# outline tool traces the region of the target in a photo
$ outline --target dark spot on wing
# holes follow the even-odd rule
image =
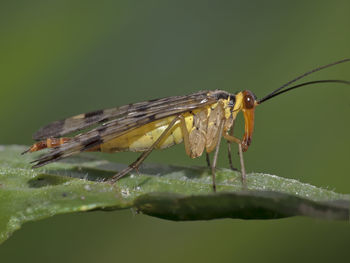
[[[141,118],[147,115],[147,113],[140,113],[142,114],[137,114],[137,117],[140,118]]]
[[[140,111],[144,111],[149,108],[148,107],[147,105],[142,105],[144,106],[141,106],[137,109]]]
[[[97,129],[99,133],[102,133],[107,130],[108,127],[106,126],[100,126],[102,127],[98,127],[98,129]]]
[[[109,120],[108,118],[104,118],[100,120],[99,119],[98,123],[101,124]]]
[[[53,155],[52,158],[53,159],[57,159],[61,157],[62,155],[62,153],[57,153]]]
[[[147,101],[148,103],[158,101],[160,99],[152,99]]]
[[[85,118],[89,118],[102,115],[104,112],[103,110],[99,110],[91,112],[85,114]]]
[[[96,136],[94,137],[83,142],[82,141],[82,146],[81,151],[84,151],[93,147],[99,145],[103,143],[103,139],[99,136]]]
[[[60,131],[62,131],[65,123],[64,119],[59,121],[56,121],[48,125],[41,128],[33,135],[33,139],[36,140],[40,140],[45,139],[49,137],[51,137],[56,134],[59,134]]]

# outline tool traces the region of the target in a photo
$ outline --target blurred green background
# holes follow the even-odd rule
[[[52,121],[83,112],[166,96],[188,94],[201,90],[223,89],[232,92],[250,89],[260,98],[299,74],[318,66],[350,56],[350,1],[344,1],[85,1],[2,1],[0,5],[0,144],[32,144],[31,136],[39,127]],[[267,221],[217,220],[206,222],[172,222],[135,214],[129,211],[98,212],[58,216],[41,221],[27,224],[0,247],[1,262],[181,262],[229,262],[245,260],[298,262],[303,261],[329,262],[347,256],[350,242],[350,222],[331,222],[302,218]],[[347,169],[350,155],[349,87],[337,85],[324,85],[318,88],[305,88],[276,98],[257,108],[255,133],[251,147],[245,155],[247,171],[264,172],[295,179],[342,193],[350,193],[350,177]],[[153,153],[146,162],[186,165],[205,165],[205,159],[192,160],[186,155],[182,144],[166,150]],[[306,79],[350,79],[350,63],[319,72]],[[138,154],[122,153],[109,156],[115,161],[125,163],[133,161]],[[221,149],[219,167],[228,167],[225,147]],[[234,133],[242,136],[242,118]]]

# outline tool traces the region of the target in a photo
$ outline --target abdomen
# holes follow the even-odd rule
[[[133,130],[127,133],[108,142],[101,144],[100,148],[102,152],[111,152],[128,151],[141,152],[145,151],[151,147],[154,142],[155,142],[168,126],[169,124],[175,117],[172,116],[159,120],[150,123]],[[180,126],[180,121],[178,120],[168,133],[166,137],[154,148],[161,149],[169,147],[175,144],[179,144],[183,141],[183,137],[182,132]],[[186,113],[182,116],[184,116],[186,124],[187,130],[191,131],[193,124],[193,114]]]

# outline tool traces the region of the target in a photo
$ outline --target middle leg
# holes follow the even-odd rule
[[[236,171],[238,171],[238,169],[233,166],[232,159],[232,154],[231,143],[228,139],[227,141],[228,153],[228,157],[229,163],[231,170]],[[229,133],[232,137],[233,136],[234,124],[236,122],[233,122],[233,124],[231,128],[230,129]]]
[[[215,173],[216,166],[219,150],[221,140],[223,131],[224,121],[220,121],[222,122],[219,125],[219,132],[217,134],[218,137],[217,142],[213,159],[213,162],[211,167],[212,175],[213,191],[216,192],[216,188]]]
[[[209,153],[206,152],[206,160],[208,168],[212,167],[211,166],[210,162],[210,158]]]

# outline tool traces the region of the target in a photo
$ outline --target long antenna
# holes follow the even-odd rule
[[[334,66],[338,64],[350,61],[350,58],[346,58],[323,66],[321,66],[305,73],[301,75],[286,83],[271,93],[267,95],[258,101],[258,104],[262,103],[262,102],[267,100],[270,98],[274,97],[276,93],[280,94],[282,93],[277,93],[280,91],[291,84],[311,74],[321,70],[324,69]],[[309,83],[312,84],[314,83]],[[339,82],[338,80],[337,82]],[[303,86],[305,86],[304,84]],[[289,88],[288,90],[290,90]]]
[[[265,101],[270,99],[276,96],[284,93],[291,90],[304,86],[316,84],[323,83],[339,83],[343,84],[350,85],[350,81],[340,80],[319,80],[315,81],[312,81],[306,82],[293,86],[281,91],[275,93],[258,101],[258,104],[260,104]]]

